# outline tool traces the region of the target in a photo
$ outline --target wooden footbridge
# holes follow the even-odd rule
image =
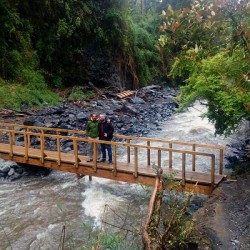
[[[223,174],[223,147],[214,145],[199,144],[188,142],[183,142],[170,140],[146,138],[120,135],[115,135],[114,141],[110,142],[97,140],[91,140],[86,137],[84,131],[71,130],[54,128],[38,127],[4,123],[0,123],[0,158],[30,165],[44,167],[56,170],[66,171],[80,175],[84,175],[100,177],[120,181],[153,185],[155,184],[156,171],[152,166],[154,165],[163,169],[163,173],[172,175],[175,179],[181,182],[182,186],[185,190],[193,190],[200,193],[210,193],[217,184],[225,177]],[[113,164],[97,162],[97,148],[99,143],[111,144],[113,149]],[[88,157],[79,153],[85,148],[90,140],[93,144],[94,148],[93,162],[87,162]],[[62,146],[67,143],[70,149],[67,153],[62,151]]]

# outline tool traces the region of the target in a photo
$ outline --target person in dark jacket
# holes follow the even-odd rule
[[[113,137],[114,129],[109,119],[107,122],[106,116],[104,114],[100,114],[99,119],[98,129],[99,133],[99,138],[100,140],[111,141]],[[100,161],[105,162],[106,160],[106,149],[108,153],[108,159],[109,163],[112,163],[112,148],[110,144],[106,144],[102,143],[101,144],[102,160]]]

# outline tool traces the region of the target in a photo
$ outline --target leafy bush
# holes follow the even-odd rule
[[[73,88],[71,93],[70,94],[68,98],[70,100],[75,100],[84,99],[89,97],[93,97],[93,95],[94,95],[92,91],[83,92],[82,88],[79,86],[77,86]]]

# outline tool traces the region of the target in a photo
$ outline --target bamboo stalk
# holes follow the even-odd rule
[[[182,185],[185,185],[186,179],[186,154],[184,153],[182,153]]]
[[[196,167],[196,156],[194,153],[192,156],[192,171],[195,171]],[[192,151],[196,151],[196,146],[194,143],[192,146]]]
[[[149,158],[151,157],[150,153],[150,149],[148,147],[147,152],[147,165],[150,166],[151,159]],[[147,146],[150,146],[150,141],[147,141]]]
[[[138,149],[136,146],[134,149],[134,160],[135,168],[134,177],[137,178],[138,176]]]

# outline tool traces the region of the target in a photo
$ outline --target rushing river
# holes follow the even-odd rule
[[[88,246],[93,239],[93,235],[98,236],[98,229],[103,228],[104,224],[114,231],[124,229],[128,240],[130,232],[138,232],[141,226],[143,215],[145,214],[150,196],[150,192],[139,185],[134,185],[95,178],[90,182],[87,177],[77,180],[76,175],[57,171],[53,171],[50,175],[43,177],[25,176],[21,179],[14,182],[9,182],[1,179],[0,200],[0,250],[11,249],[19,250],[26,249],[47,249],[49,250],[58,249],[64,224],[66,233],[65,243],[66,249],[88,249]],[[163,123],[161,131],[155,131],[148,136],[152,137],[188,141],[211,144],[226,145],[236,142],[238,138],[244,136],[244,132],[238,133],[229,138],[219,137],[214,137],[214,127],[205,119],[199,117],[204,110],[201,105],[196,104],[194,108],[189,108],[188,112],[176,114],[170,120]],[[96,235],[93,233],[94,227],[97,231]],[[228,148],[225,153],[230,153]],[[6,164],[1,160],[0,164]]]

